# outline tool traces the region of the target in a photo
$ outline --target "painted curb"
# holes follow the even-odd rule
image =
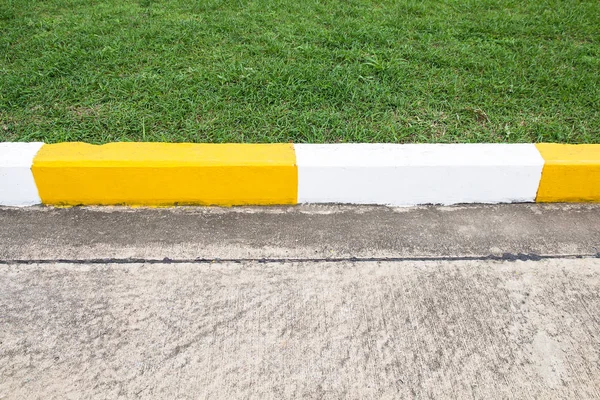
[[[31,169],[34,158],[44,143],[0,143],[0,205],[15,206],[26,206],[40,204],[41,202]]]
[[[538,144],[536,146],[545,161],[542,177],[539,188],[537,198],[537,202],[595,202],[600,201],[600,145],[575,145],[549,144]]]
[[[400,206],[427,204],[541,202],[600,202],[600,145],[516,144],[213,144],[115,143],[100,145],[77,143],[46,144],[40,143],[0,143],[0,205],[21,206],[40,204],[61,206],[94,205],[170,206],[175,205],[284,205],[306,203],[378,204]]]
[[[405,145],[375,144],[336,144],[332,145],[295,145],[299,175],[299,203],[340,203],[406,205],[427,204],[488,203],[533,202],[535,198],[544,162],[534,145],[484,144],[413,144]]]
[[[213,144],[114,143],[98,146],[81,143],[62,143],[43,146],[33,161],[32,171],[43,203],[57,205],[138,205],[165,206],[177,204],[218,205],[273,205],[297,203],[297,172],[293,144]]]

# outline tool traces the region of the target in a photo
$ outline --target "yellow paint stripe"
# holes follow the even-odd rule
[[[574,145],[552,144],[537,144],[536,146],[545,161],[540,184],[536,200],[538,202],[600,202],[600,145]]]
[[[292,144],[176,144],[154,143],[113,143],[99,146],[82,143],[62,143],[43,146],[34,159],[32,170],[43,203],[55,205],[151,205],[155,206],[181,204],[214,205],[269,205],[297,203],[298,177],[294,150]]]

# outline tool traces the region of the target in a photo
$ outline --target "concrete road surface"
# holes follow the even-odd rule
[[[381,207],[303,206],[290,208],[174,209],[70,208],[0,209],[0,399],[244,399],[319,398],[329,399],[526,398],[600,398],[600,205],[511,205],[505,206],[431,207],[397,209]]]

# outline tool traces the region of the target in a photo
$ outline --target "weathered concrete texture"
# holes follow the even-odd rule
[[[361,399],[370,398],[544,398],[600,398],[600,259],[572,259],[531,262],[468,261],[434,262],[288,263],[284,264],[234,263],[159,265],[0,265],[0,398],[23,399],[143,398],[148,399],[245,398],[268,399],[293,398]]]
[[[72,208],[0,209],[0,399],[142,398],[146,399],[415,398],[565,398],[600,398],[600,257],[600,205],[512,205],[494,206],[394,208],[376,207],[306,206],[285,208],[173,209]],[[504,253],[556,256],[532,261],[447,260],[451,257],[500,255]],[[114,258],[128,263],[92,263],[88,260]],[[400,260],[413,257],[438,257],[437,261]],[[166,257],[182,263],[151,263]],[[364,259],[324,262],[334,257]],[[184,260],[198,258],[215,260],[189,263]],[[134,263],[128,257],[145,258],[146,262]],[[273,258],[305,260],[277,262]],[[387,261],[364,261],[371,256]],[[267,263],[249,259],[270,258]]]
[[[504,253],[526,253],[547,255],[578,254],[595,254],[600,252],[600,205],[522,204],[454,207],[428,207],[406,208],[330,206],[311,205],[295,207],[251,208],[186,208],[164,209],[90,208],[57,209],[53,208],[0,209],[0,260],[23,259],[162,258],[180,259],[213,258],[229,259],[244,258],[293,258],[475,256],[500,255]]]

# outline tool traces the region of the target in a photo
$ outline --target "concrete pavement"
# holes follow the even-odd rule
[[[600,207],[595,205],[510,205],[506,206],[428,207],[397,209],[381,207],[307,206],[284,208],[183,209],[55,208],[0,209],[0,399],[122,398],[542,398],[600,398]]]
[[[600,205],[516,204],[473,206],[396,208],[359,206],[304,205],[292,207],[176,208],[153,209],[108,207],[90,208],[0,208],[0,259],[80,259],[125,258],[189,260],[202,259],[233,259],[288,258],[315,259],[337,257],[347,258],[392,257],[426,257],[501,256],[505,253],[543,255],[592,255],[600,252]]]

